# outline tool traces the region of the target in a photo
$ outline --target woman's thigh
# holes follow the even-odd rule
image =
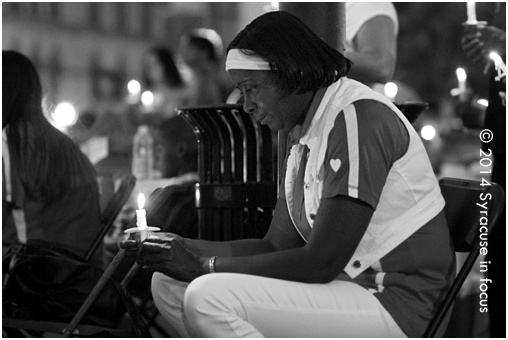
[[[375,297],[365,289],[354,283],[337,280],[327,284],[309,284],[240,274],[218,273],[203,276],[193,281],[187,288],[184,299],[184,308],[188,326],[200,336],[206,337],[401,337],[405,336],[393,319]]]

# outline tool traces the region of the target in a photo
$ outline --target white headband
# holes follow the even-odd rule
[[[267,60],[260,57],[256,55],[249,55],[244,53],[239,49],[232,49],[227,53],[226,66],[226,72],[232,69],[249,70],[271,70],[270,64]]]

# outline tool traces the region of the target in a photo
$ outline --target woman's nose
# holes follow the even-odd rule
[[[256,110],[256,105],[246,96],[244,96],[244,100],[243,107],[244,111],[249,114],[254,114]]]

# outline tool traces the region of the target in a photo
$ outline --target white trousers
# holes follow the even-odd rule
[[[152,294],[156,305],[162,315],[182,337],[271,337],[305,337],[309,338],[326,337],[406,337],[390,315],[374,296],[364,288],[354,283],[343,281],[336,281],[326,284],[308,284],[249,275],[226,273],[207,274],[196,279],[189,284],[178,281],[159,273],[154,273],[152,280]]]

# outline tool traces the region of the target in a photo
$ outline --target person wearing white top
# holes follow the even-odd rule
[[[346,36],[346,46],[345,56],[352,61],[353,65],[348,77],[359,81],[369,86],[378,92],[383,93],[385,83],[391,81],[396,67],[398,26],[398,17],[394,5],[390,2],[346,2],[345,6]]]

